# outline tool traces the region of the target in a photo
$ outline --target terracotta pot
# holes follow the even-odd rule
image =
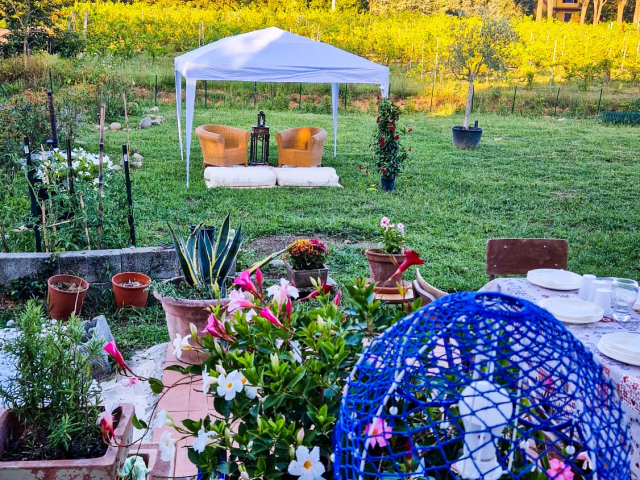
[[[48,278],[48,311],[51,318],[58,320],[67,320],[74,312],[76,316],[80,315],[84,299],[89,288],[90,284],[83,279],[79,277],[71,275],[56,275]],[[82,285],[82,290],[75,292],[58,290],[51,285],[59,282],[68,282]]]
[[[299,289],[314,288],[311,279],[318,280],[319,278],[322,283],[327,284],[328,270],[326,267],[320,269],[302,270],[295,270],[287,262],[285,264],[289,281],[292,285]]]
[[[0,480],[13,480],[17,479],[32,480],[54,480],[66,478],[77,480],[111,480],[117,477],[116,472],[120,470],[126,459],[129,449],[128,445],[132,440],[133,427],[131,422],[134,411],[134,404],[120,404],[120,417],[114,425],[114,436],[118,444],[126,445],[122,447],[113,445],[109,446],[106,453],[101,457],[91,459],[28,461],[1,461],[6,443],[10,436],[19,434],[22,427],[13,413],[7,408],[0,413]]]
[[[151,278],[145,274],[134,272],[124,272],[116,274],[112,278],[112,286],[116,308],[127,307],[133,307],[142,308],[146,307],[149,293],[148,288],[151,282]],[[128,282],[129,281],[136,281],[142,284],[141,286],[124,286],[120,284]]]
[[[381,287],[395,287],[396,283],[402,280],[402,274],[398,275],[389,281],[390,277],[396,272],[399,265],[406,260],[405,254],[389,254],[381,253],[380,249],[368,249],[364,252],[369,263],[370,277],[372,282],[376,282]]]
[[[154,297],[161,302],[165,313],[167,325],[171,343],[175,338],[177,333],[184,337],[190,334],[190,323],[194,323],[199,333],[206,327],[208,318],[210,314],[206,309],[207,307],[218,304],[218,300],[194,300],[168,297],[164,297],[154,290]],[[203,362],[208,357],[198,352],[184,350],[179,361],[192,364],[198,364]],[[184,277],[177,277],[167,281],[177,284],[184,281]],[[225,298],[220,301],[222,305],[228,304],[229,300]],[[174,348],[169,344],[170,349]]]

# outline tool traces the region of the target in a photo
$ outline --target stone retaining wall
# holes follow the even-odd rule
[[[63,252],[59,254],[56,268],[53,274],[67,274],[76,275],[83,278],[95,287],[110,288],[111,277],[115,274],[121,272],[133,271],[148,274],[153,280],[161,280],[171,278],[180,275],[180,267],[174,250],[160,247],[153,247],[137,248],[133,247],[122,249],[98,250],[71,252]],[[0,253],[0,285],[7,285],[12,280],[22,277],[36,277],[51,254],[47,253]]]

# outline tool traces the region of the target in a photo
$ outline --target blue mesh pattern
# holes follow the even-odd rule
[[[614,388],[590,353],[565,327],[548,312],[527,301],[498,293],[459,293],[447,296],[404,318],[370,344],[352,372],[342,402],[334,439],[335,475],[340,480],[388,479],[533,479],[547,477],[568,480],[574,474],[574,479],[627,480],[630,474],[628,429]]]

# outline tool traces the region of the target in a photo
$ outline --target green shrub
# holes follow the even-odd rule
[[[13,458],[12,454],[22,454],[31,459],[91,458],[103,453],[106,448],[100,441],[100,429],[96,422],[99,415],[99,391],[92,385],[91,360],[100,354],[102,341],[92,340],[86,346],[86,350],[79,350],[84,332],[80,320],[73,316],[67,323],[44,320],[42,307],[34,301],[30,301],[16,319],[19,335],[14,339],[3,343],[2,350],[15,358],[15,377],[5,386],[0,386],[0,398],[12,411],[25,428],[23,435],[6,446],[3,458]]]

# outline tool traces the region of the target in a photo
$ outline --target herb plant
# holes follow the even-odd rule
[[[15,320],[18,331],[16,338],[4,340],[2,350],[15,359],[15,376],[5,385],[0,385],[0,399],[11,411],[24,428],[22,435],[13,438],[5,448],[2,460],[29,460],[91,458],[103,455],[107,447],[102,441],[100,430],[97,422],[100,412],[97,406],[99,402],[99,392],[93,383],[91,373],[91,359],[100,355],[102,342],[94,338],[80,348],[84,331],[80,320],[72,316],[68,322],[59,322],[43,319],[44,313],[42,307],[34,301],[28,302]]]

